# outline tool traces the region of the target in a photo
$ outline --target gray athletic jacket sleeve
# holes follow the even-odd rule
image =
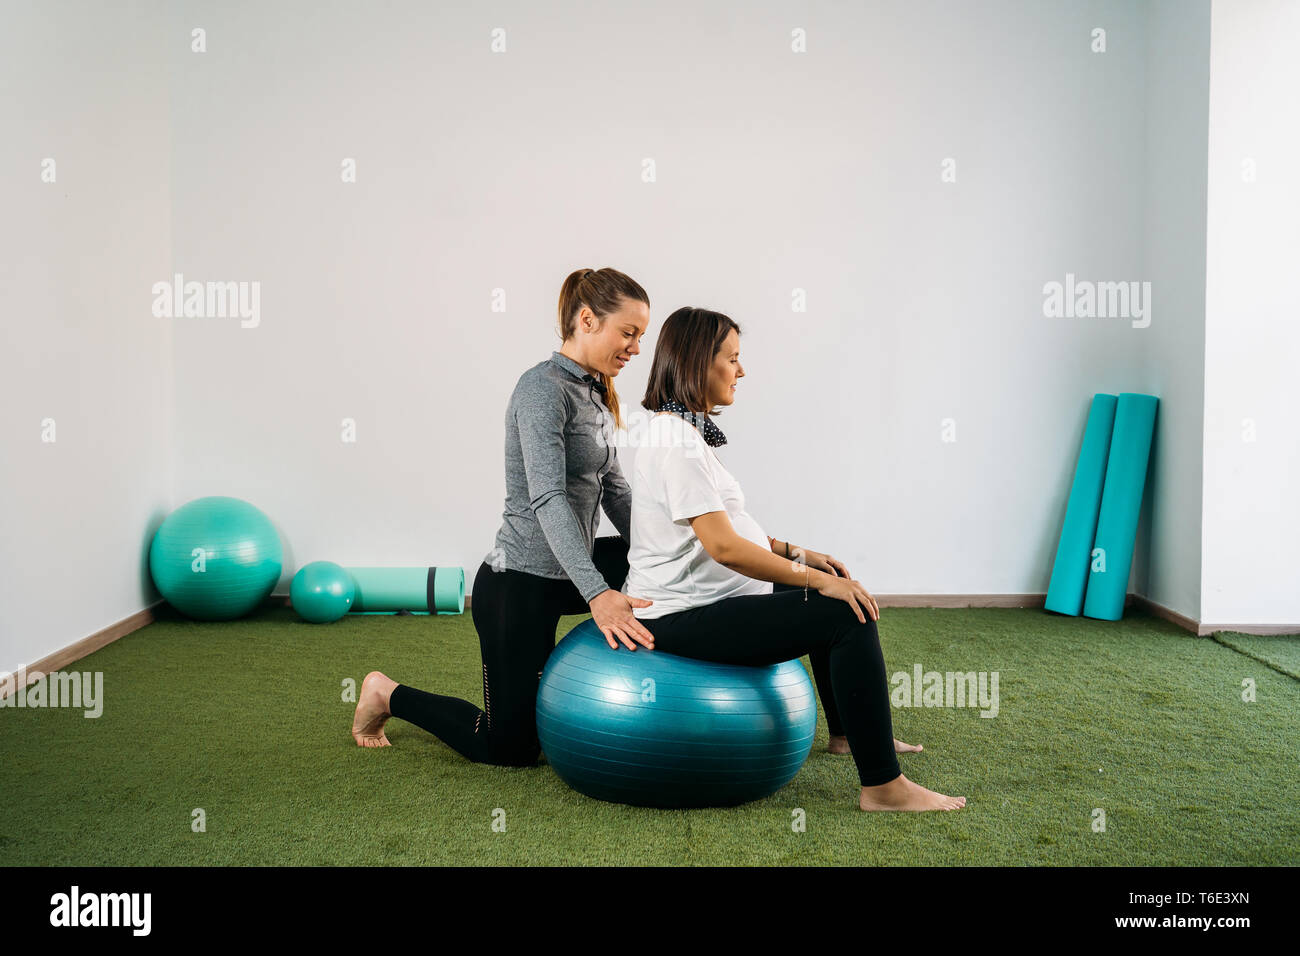
[[[617,449],[605,438],[612,435],[610,417],[594,377],[566,356],[554,351],[551,358],[526,371],[517,384],[506,412],[506,503],[496,545],[505,567],[546,577],[570,580],[587,602],[610,587],[591,560],[602,500],[607,492],[606,511],[622,535],[630,536],[630,493],[617,462]]]

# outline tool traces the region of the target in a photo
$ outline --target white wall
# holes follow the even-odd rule
[[[1300,359],[1300,233],[1297,229],[1300,195],[1300,4],[1275,0],[1238,0],[1213,4],[1209,130],[1208,235],[1206,310],[1203,575],[1202,619],[1209,623],[1300,624],[1300,563],[1295,545],[1300,533],[1300,447],[1298,370]],[[1256,170],[1253,183],[1243,175],[1252,161]]]
[[[147,550],[153,531],[171,508],[170,439],[172,328],[150,315],[149,285],[170,272],[170,194],[166,62],[162,55],[163,27],[159,3],[7,2],[0,6],[0,299],[3,309],[0,384],[0,584],[0,670],[14,671],[138,611],[157,598],[148,577]],[[56,182],[42,183],[42,162],[54,159]],[[53,419],[55,442],[42,441],[44,420]]]
[[[1130,589],[1196,620],[1201,605],[1201,480],[1204,419],[1204,337],[1206,262],[1206,202],[1210,0],[1156,0],[1147,7],[1145,154],[1143,197],[1143,278],[1152,282],[1153,318],[1149,328],[1131,330],[1143,342],[1143,389],[1160,397],[1154,443],[1139,537],[1151,543],[1139,551]]]
[[[490,547],[502,512],[502,412],[518,374],[556,349],[554,299],[571,268],[612,265],[639,279],[653,300],[645,352],[617,380],[626,406],[640,403],[657,323],[684,303],[721,309],[741,323],[747,375],[736,406],[718,420],[731,440],[722,457],[743,482],[755,513],[770,533],[837,554],[875,592],[1043,592],[1091,394],[1156,387],[1146,340],[1121,320],[1044,318],[1042,284],[1071,272],[1094,279],[1138,280],[1142,269],[1145,10],[1128,2],[1065,5],[1022,3],[873,5],[677,4],[644,7],[514,3],[462,8],[260,5],[184,6],[178,21],[207,27],[210,52],[174,58],[175,262],[188,278],[261,280],[262,322],[177,320],[178,500],[224,492],[253,499],[281,524],[296,562],[478,565]],[[339,183],[342,158],[357,158],[359,183]],[[341,418],[357,419],[360,441],[339,441]],[[1108,28],[1108,52],[1090,52],[1090,30]],[[790,52],[792,28],[808,30],[808,53]],[[506,29],[507,53],[490,53],[491,28]],[[792,289],[807,289],[808,313],[791,313]],[[939,181],[944,158],[957,159],[957,183]],[[658,182],[641,182],[642,158],[656,160]],[[957,443],[940,442],[945,417],[956,419]],[[505,289],[508,311],[491,312],[493,289]]]
[[[572,268],[613,265],[642,282],[653,300],[645,351],[617,380],[626,409],[639,406],[658,323],[684,303],[716,308],[740,321],[746,376],[736,405],[717,420],[730,439],[722,458],[744,483],[752,510],[771,534],[834,553],[878,593],[1044,592],[1092,393],[1142,390],[1162,396],[1156,453],[1133,574],[1136,588],[1194,618],[1220,584],[1240,598],[1236,613],[1297,615],[1270,602],[1289,563],[1262,538],[1223,549],[1217,519],[1200,522],[1202,402],[1210,434],[1223,391],[1265,387],[1254,352],[1200,393],[1206,118],[1206,3],[1032,2],[783,5],[776,3],[362,5],[349,3],[22,4],[6,0],[2,38],[5,207],[23,228],[4,234],[3,301],[27,322],[6,322],[6,500],[0,574],[21,600],[5,601],[0,668],[29,662],[149,604],[146,544],[169,507],[208,493],[247,497],[274,518],[287,544],[284,582],[304,562],[463,565],[471,577],[492,543],[502,508],[502,414],[518,374],[556,349],[554,299]],[[1153,280],[1153,324],[1136,330],[1127,319],[1045,317],[1042,286],[1070,274],[1095,281]],[[176,272],[196,281],[260,282],[260,320],[151,317],[152,283]],[[1210,137],[1211,362],[1231,356],[1248,259],[1228,287],[1214,255],[1221,173]],[[1281,500],[1260,476],[1295,476],[1262,439],[1248,454],[1272,456],[1238,477],[1237,500]],[[1268,161],[1283,147],[1259,127],[1289,103],[1278,84],[1244,137]],[[1246,402],[1269,436],[1285,433],[1283,385]],[[1205,453],[1205,508],[1220,508],[1222,472],[1241,471],[1239,461]],[[60,156],[61,207],[37,178],[39,156]],[[1245,578],[1197,560],[1201,533]],[[1276,277],[1288,275],[1276,240],[1257,251]],[[1295,201],[1277,176],[1250,196]],[[58,446],[38,444],[40,419],[59,419]],[[356,419],[358,442],[340,442],[342,419]],[[339,181],[344,158],[357,160],[358,182]],[[807,53],[790,52],[793,29],[807,30]],[[492,29],[503,28],[508,52],[491,53]],[[807,312],[791,311],[792,290],[806,290]],[[1093,29],[1106,29],[1106,53],[1092,52]],[[946,158],[956,160],[957,182],[940,181]],[[207,52],[190,51],[194,29],[204,30]],[[644,159],[656,162],[657,182],[642,181]]]

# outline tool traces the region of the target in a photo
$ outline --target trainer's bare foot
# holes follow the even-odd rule
[[[831,735],[829,740],[827,749],[829,753],[838,754],[850,754],[851,750],[846,736]],[[924,749],[922,745],[911,745],[894,738],[894,744],[895,754],[920,752]]]
[[[965,796],[952,797],[929,790],[907,779],[901,774],[896,778],[882,785],[861,788],[860,809],[867,811],[908,811],[953,810],[963,808],[967,802]]]
[[[388,705],[391,692],[398,684],[377,671],[368,673],[362,683],[354,716],[352,734],[357,744],[364,747],[379,747],[391,745],[384,732],[385,723],[390,716]]]

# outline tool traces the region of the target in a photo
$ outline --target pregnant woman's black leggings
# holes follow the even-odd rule
[[[654,635],[656,649],[698,659],[753,665],[771,664],[808,655],[831,735],[847,735],[863,786],[884,783],[898,776],[883,659],[873,621],[860,625],[848,604],[810,591],[805,605],[803,589],[777,584],[773,594],[729,598],[706,606],[640,621]],[[508,766],[533,766],[540,755],[535,718],[538,681],[554,645],[560,616],[588,613],[589,607],[569,579],[551,579],[509,569],[495,572],[484,562],[472,584],[471,613],[479,635],[483,669],[483,710],[468,702],[399,684],[390,695],[390,713],[435,735],[471,761]],[[626,577],[628,545],[619,535],[595,539],[592,560],[612,589],[621,590]],[[837,701],[845,701],[843,721]]]
[[[888,683],[876,625],[864,608],[865,623],[859,622],[849,603],[823,595],[798,587],[776,584],[771,595],[745,595],[640,621],[654,636],[656,650],[716,662],[760,666],[809,656],[830,733],[847,737],[862,786],[882,785],[901,775],[894,749]]]

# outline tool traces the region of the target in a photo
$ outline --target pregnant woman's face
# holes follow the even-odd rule
[[[739,333],[733,328],[724,340],[721,347],[715,356],[709,372],[708,386],[710,403],[709,407],[728,406],[734,403],[738,380],[746,374],[739,360]]]
[[[590,336],[586,351],[587,364],[613,377],[618,375],[632,357],[640,352],[640,340],[648,325],[649,309],[646,303],[622,297],[619,311],[608,314],[601,329]],[[589,313],[585,306],[579,316],[579,327],[588,320]]]

